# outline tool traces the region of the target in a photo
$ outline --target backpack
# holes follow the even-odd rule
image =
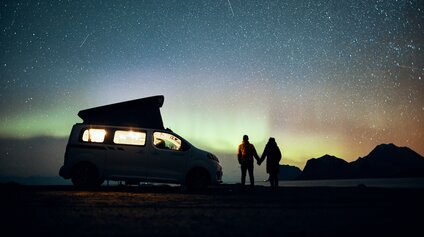
[[[240,151],[241,149],[241,157],[243,160],[248,159],[252,157],[252,145],[249,143],[241,145]]]

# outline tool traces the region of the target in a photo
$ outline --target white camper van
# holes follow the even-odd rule
[[[64,163],[59,172],[64,179],[71,179],[74,185],[84,187],[92,187],[100,185],[105,180],[124,181],[130,184],[136,184],[142,182],[155,182],[183,184],[192,189],[201,189],[209,185],[220,184],[222,177],[222,169],[216,156],[210,153],[197,148],[169,129],[163,129],[159,109],[163,103],[163,96],[157,96],[80,111],[79,115],[84,121],[73,126],[66,149]],[[128,114],[120,120],[120,114]],[[138,117],[145,115],[144,121]],[[133,109],[134,107],[142,110],[142,112]],[[129,113],[128,108],[133,108]],[[148,126],[138,126],[143,124]]]

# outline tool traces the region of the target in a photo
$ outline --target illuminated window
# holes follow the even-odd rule
[[[115,133],[114,137],[113,142],[117,144],[136,145],[145,145],[146,135],[146,133],[144,132],[132,131],[117,130]]]
[[[153,135],[154,141],[153,141],[155,146],[162,149],[181,150],[182,141],[178,138],[171,134],[167,133],[159,132],[155,132]]]
[[[106,134],[106,130],[102,129],[88,129],[84,131],[82,139],[83,141],[88,142],[102,143],[104,140]]]

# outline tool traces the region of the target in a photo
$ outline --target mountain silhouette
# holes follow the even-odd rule
[[[393,144],[382,144],[375,147],[367,156],[358,158],[357,160],[350,163],[340,158],[329,155],[325,155],[321,157],[308,160],[303,171],[299,178],[300,179],[338,179],[361,178],[384,178],[407,177],[424,177],[424,157],[407,147],[399,147]]]
[[[319,158],[313,158],[307,161],[307,162],[300,178],[301,179],[338,179],[353,178],[353,173],[352,168],[350,164],[344,160],[340,158],[326,154]]]
[[[294,180],[298,179],[301,175],[302,174],[302,170],[299,168],[295,166],[285,165],[280,165],[279,172],[279,177],[278,175],[279,180]]]
[[[355,176],[362,178],[374,178],[401,177],[424,176],[424,157],[423,157],[408,147],[399,147],[391,143],[389,144],[382,144],[375,147],[367,156],[358,158],[356,161],[350,162],[355,172]]]

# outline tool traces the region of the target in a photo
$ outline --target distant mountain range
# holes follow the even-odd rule
[[[299,168],[295,166],[285,165],[280,165],[279,176],[279,180],[295,180],[299,178],[302,173],[302,170]]]
[[[290,180],[301,179],[305,180],[324,179],[340,179],[363,178],[384,178],[407,177],[424,177],[424,157],[407,147],[399,147],[393,144],[383,144],[376,146],[366,157],[361,157],[350,163],[340,158],[329,155],[325,155],[321,157],[309,159],[306,164],[303,171],[296,167],[284,165],[280,166],[280,180]]]

